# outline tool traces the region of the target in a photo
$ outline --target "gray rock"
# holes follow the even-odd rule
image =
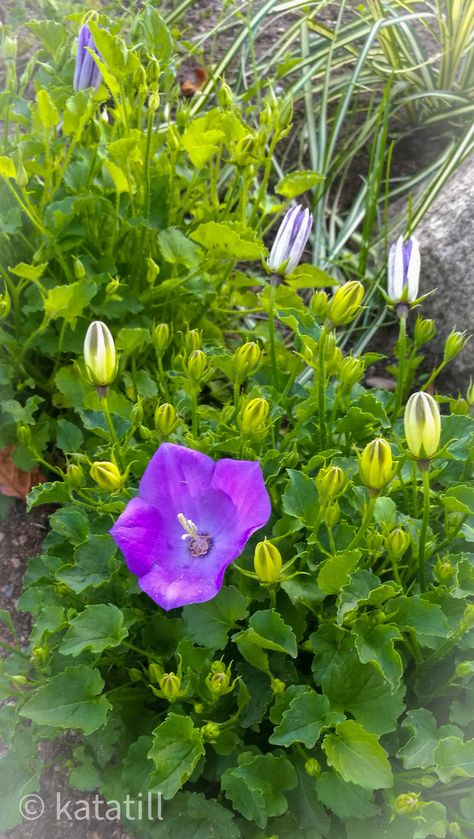
[[[423,294],[436,287],[437,291],[428,297],[421,307],[423,317],[433,317],[437,322],[438,336],[426,347],[441,356],[445,339],[452,329],[474,333],[474,268],[472,256],[474,252],[474,157],[470,157],[458,168],[442,190],[415,232],[421,247],[421,272],[420,289]],[[450,391],[464,393],[470,377],[474,377],[474,366],[473,361],[474,337],[459,356],[451,362],[445,370],[442,382]]]

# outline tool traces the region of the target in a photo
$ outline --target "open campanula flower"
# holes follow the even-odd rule
[[[102,75],[89,50],[100,56],[94,42],[90,27],[86,24],[81,27],[78,38],[75,70],[73,84],[75,92],[91,87],[98,89],[102,81]]]
[[[215,462],[205,454],[174,444],[162,443],[148,465],[139,485],[139,496],[131,500],[110,531],[112,536],[124,555],[128,568],[137,576],[141,589],[165,610],[209,600],[215,596],[221,587],[225,570],[241,553],[249,537],[268,521],[272,510],[259,462],[225,459]]]
[[[390,248],[388,264],[388,279],[387,284],[388,298],[394,303],[412,303],[416,300],[418,293],[420,269],[420,254],[418,242],[413,236],[405,244],[401,235],[396,242]]]
[[[308,209],[303,209],[301,205],[297,205],[287,212],[280,226],[276,236],[267,261],[268,268],[273,272],[288,275],[294,271],[300,261],[310,233],[313,221],[312,215]]]

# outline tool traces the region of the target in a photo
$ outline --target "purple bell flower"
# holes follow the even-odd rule
[[[389,254],[387,292],[391,301],[395,303],[411,303],[416,300],[418,293],[420,269],[420,254],[418,242],[413,236],[405,244],[401,235],[396,242],[392,244]]]
[[[100,57],[100,54],[95,45],[89,26],[86,24],[81,27],[78,38],[75,70],[73,84],[75,92],[91,87],[98,89],[102,81],[102,76],[100,71],[91,54],[89,53],[88,48]]]
[[[268,268],[273,272],[288,275],[294,271],[300,261],[310,233],[313,221],[312,215],[308,209],[303,209],[301,205],[297,205],[289,210],[282,221],[276,236],[267,261]]]
[[[272,511],[259,462],[225,459],[215,461],[200,452],[170,443],[163,443],[148,464],[139,486],[139,496],[131,500],[112,528],[110,533],[124,555],[128,568],[137,576],[140,588],[165,610],[212,599],[221,587],[225,570],[242,552],[249,537],[267,522]]]

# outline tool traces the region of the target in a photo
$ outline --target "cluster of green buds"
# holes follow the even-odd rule
[[[367,486],[371,495],[379,495],[381,491],[392,478],[394,473],[392,454],[389,443],[384,438],[377,438],[369,443],[359,457],[359,472],[362,483]]]
[[[237,680],[231,681],[231,663],[227,666],[221,661],[216,661],[212,663],[210,671],[206,677],[205,682],[208,689],[214,700],[231,692],[234,688]]]
[[[340,385],[343,390],[350,391],[354,385],[358,383],[363,378],[365,366],[362,359],[349,355],[342,359],[338,372],[338,377]]]
[[[341,468],[334,465],[321,468],[316,478],[316,485],[319,494],[322,514],[325,524],[330,528],[334,527],[338,522],[340,518],[340,510],[338,498],[344,491],[347,484],[347,480],[346,476]]]
[[[428,467],[430,459],[438,452],[441,430],[441,421],[438,405],[432,396],[424,392],[416,392],[410,397],[406,405],[404,417],[404,427],[406,440],[409,452],[415,458],[422,469]]]
[[[240,415],[240,427],[243,435],[251,437],[260,437],[264,435],[267,429],[267,421],[269,414],[270,406],[267,400],[261,397],[257,397],[248,401],[243,408]]]
[[[279,580],[283,564],[281,554],[277,547],[269,541],[265,539],[256,545],[254,556],[254,566],[255,572],[260,582],[267,584],[271,584],[275,583]]]
[[[114,339],[106,324],[100,321],[95,321],[90,324],[86,333],[84,344],[84,357],[86,373],[90,382],[96,386],[99,396],[105,397],[117,374],[117,362]]]
[[[93,463],[90,469],[90,476],[98,485],[102,489],[110,493],[118,492],[123,487],[124,479],[115,463],[107,461],[98,461]]]

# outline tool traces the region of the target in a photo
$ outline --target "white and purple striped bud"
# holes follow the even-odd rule
[[[287,212],[280,226],[276,236],[267,261],[267,266],[272,272],[284,275],[289,275],[294,271],[300,260],[309,237],[313,221],[312,215],[308,209],[303,209],[301,205],[297,205]]]
[[[388,264],[388,279],[387,286],[388,296],[393,303],[411,304],[415,301],[418,295],[420,268],[420,254],[418,242],[413,236],[405,244],[401,235],[396,242],[390,248]]]
[[[77,42],[77,50],[73,86],[75,92],[91,87],[98,89],[102,81],[102,75],[89,50],[101,57],[95,45],[92,34],[88,25],[84,24],[80,30]]]

